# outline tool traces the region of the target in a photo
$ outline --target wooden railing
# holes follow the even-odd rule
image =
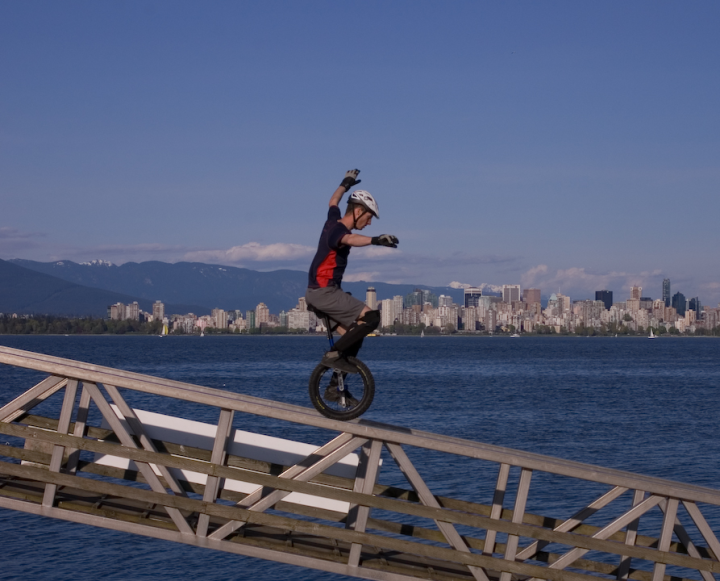
[[[712,581],[720,571],[720,545],[705,515],[720,508],[720,491],[486,444],[362,420],[339,422],[320,417],[314,410],[180,382],[33,353],[0,347],[0,362],[49,374],[39,383],[0,409],[0,431],[19,444],[0,447],[0,507],[347,575],[380,580],[421,579],[544,579],[574,581],[607,578],[659,581],[679,577]],[[338,435],[297,463],[283,466],[227,453],[235,414],[253,414],[328,430]],[[213,447],[207,450],[153,438],[120,392],[121,388],[216,407],[218,418]],[[423,450],[449,454],[444,462],[457,462],[466,479],[476,478],[463,456],[495,468],[494,486],[488,498],[474,502],[436,495],[421,475],[438,454],[422,454]],[[527,511],[533,477],[539,473],[566,477],[580,488],[589,481],[604,491],[578,505],[570,518],[552,518]],[[346,513],[286,501],[291,492],[347,503]],[[407,488],[380,484],[381,455],[397,465],[409,484]],[[355,451],[360,455],[354,479],[326,474],[329,468]],[[63,396],[58,418],[43,417],[29,413],[45,399]],[[132,460],[134,469],[122,469],[96,462],[88,452]],[[255,491],[243,495],[224,485],[228,480],[255,484]],[[90,408],[97,409],[105,425],[88,425]],[[183,470],[207,476],[202,484],[182,478]],[[658,523],[653,534],[647,534],[647,524]],[[506,495],[515,499],[506,507]]]

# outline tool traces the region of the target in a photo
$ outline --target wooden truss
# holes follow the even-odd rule
[[[365,421],[339,422],[321,417],[313,410],[188,384],[8,348],[0,347],[0,362],[48,373],[48,377],[0,409],[0,431],[25,445],[0,445],[0,507],[361,578],[396,581],[415,579],[502,581],[546,579],[556,581],[589,581],[598,577],[647,581],[667,581],[683,577],[713,581],[720,572],[720,545],[704,514],[720,507],[720,491],[448,437]],[[254,414],[331,430],[339,434],[293,466],[279,466],[227,453],[235,413]],[[212,406],[218,410],[217,430],[211,451],[151,439],[135,411],[124,401],[121,388]],[[407,454],[410,447],[480,460],[495,466],[497,481],[487,504],[435,495]],[[607,491],[581,505],[570,519],[556,519],[526,512],[533,474],[544,473],[601,484]],[[379,484],[381,453],[396,463],[409,485],[408,489]],[[347,513],[286,502],[292,492],[348,503]],[[326,474],[326,470],[353,452],[360,452],[354,480]],[[130,459],[138,469],[124,470],[81,459],[82,451]],[[33,408],[56,393],[64,399],[57,419],[31,415]],[[255,491],[244,495],[226,488],[224,483],[235,480],[257,485]],[[176,477],[178,469],[208,475],[203,486]],[[640,535],[640,521],[649,515],[660,524],[655,535]],[[518,475],[512,508],[504,506],[511,473]],[[87,424],[92,405],[106,421],[106,427]],[[373,512],[393,517],[371,518]]]

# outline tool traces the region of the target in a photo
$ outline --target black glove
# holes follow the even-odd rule
[[[396,248],[399,242],[398,238],[392,235],[386,234],[382,234],[382,235],[371,238],[371,244],[374,245]]]
[[[344,187],[346,192],[351,188],[356,185],[362,181],[356,179],[360,171],[358,168],[353,170],[349,170],[346,174],[345,178],[341,181],[340,187]]]

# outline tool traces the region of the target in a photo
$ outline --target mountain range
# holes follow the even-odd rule
[[[137,301],[143,310],[150,311],[153,302],[158,299],[165,303],[165,313],[183,313],[208,314],[212,308],[249,310],[264,302],[273,313],[294,308],[307,287],[307,272],[284,270],[261,272],[243,268],[189,262],[169,263],[154,261],[116,265],[102,261],[79,263],[66,260],[51,262],[40,262],[18,259],[8,261],[0,261],[0,312],[43,313],[62,315],[105,316],[108,305],[118,302],[129,303]],[[451,296],[456,303],[463,303],[463,290],[449,287],[431,287],[426,285],[392,284],[377,282],[347,282],[342,287],[363,301],[368,286],[374,286],[379,300],[409,293],[418,288],[428,289],[437,295],[443,294]]]

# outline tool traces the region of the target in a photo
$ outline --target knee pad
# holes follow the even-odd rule
[[[379,310],[372,310],[365,313],[365,315],[360,319],[373,331],[378,328],[381,322],[381,316]]]

